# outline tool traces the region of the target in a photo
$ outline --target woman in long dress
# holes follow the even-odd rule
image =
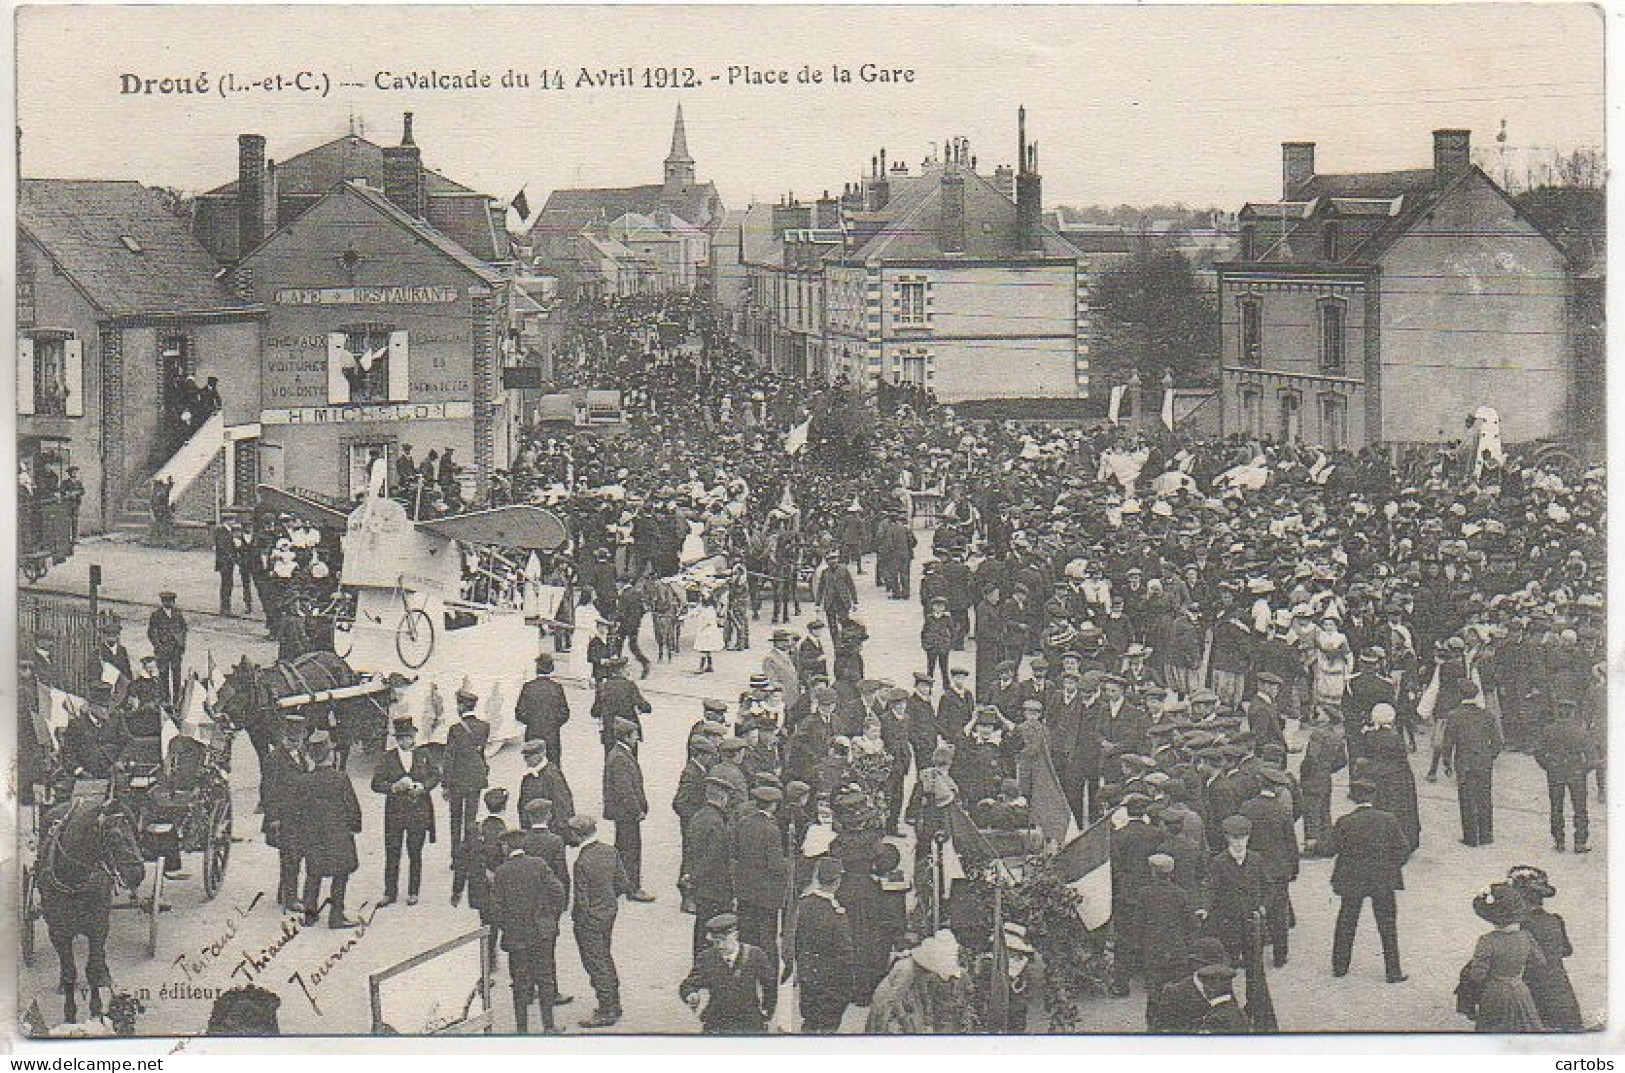
[[[701,658],[696,673],[709,673],[714,671],[714,654],[724,648],[724,638],[716,593],[704,597],[689,614],[696,622],[694,648]]]
[[[1525,978],[1536,1006],[1547,1029],[1553,1031],[1582,1031],[1585,1027],[1575,991],[1562,961],[1573,953],[1563,918],[1544,909],[1543,902],[1558,893],[1543,870],[1530,866],[1519,866],[1510,870],[1508,878],[1524,896],[1530,911],[1521,924],[1522,930],[1533,938],[1547,960],[1544,966],[1531,964]]]
[[[1413,850],[1420,844],[1420,822],[1415,775],[1410,765],[1408,749],[1395,726],[1397,717],[1392,705],[1381,703],[1373,707],[1370,717],[1370,725],[1361,733],[1360,758],[1358,762],[1378,788],[1373,801],[1375,807],[1393,813]]]
[[[1474,1020],[1476,1033],[1528,1033],[1545,1031],[1545,1026],[1524,977],[1531,967],[1545,969],[1547,960],[1533,937],[1519,927],[1528,914],[1528,903],[1516,887],[1509,883],[1496,883],[1486,892],[1477,896],[1473,903],[1474,912],[1492,925],[1494,929],[1478,938],[1468,972],[1469,978],[1478,984],[1480,989]]]

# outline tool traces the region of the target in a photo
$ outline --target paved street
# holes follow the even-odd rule
[[[251,980],[282,995],[281,1028],[290,1033],[357,1033],[369,1030],[368,974],[478,926],[473,910],[451,907],[444,805],[437,805],[443,840],[427,849],[424,900],[373,912],[381,891],[381,804],[366,784],[370,759],[351,764],[367,822],[350,898],[354,913],[373,921],[363,932],[334,932],[320,926],[283,941],[284,920],[272,904],[276,855],[262,844],[255,813],[257,766],[246,739],[239,737],[234,762],[234,799],[238,841],[220,898],[205,903],[197,876],[172,888],[158,958],[146,959],[144,919],[133,913],[115,914],[108,958],[118,987],[145,990],[144,1033],[198,1033],[206,1023],[213,991]],[[1291,1032],[1332,1025],[1381,1031],[1466,1031],[1472,1026],[1455,1013],[1452,988],[1482,924],[1471,915],[1470,897],[1515,864],[1545,867],[1561,894],[1549,907],[1566,917],[1577,953],[1567,964],[1588,1020],[1600,1021],[1605,1002],[1605,885],[1608,825],[1594,804],[1594,852],[1586,857],[1551,852],[1546,832],[1544,781],[1528,756],[1508,753],[1496,766],[1496,843],[1480,850],[1460,846],[1452,785],[1421,782],[1423,845],[1406,870],[1406,890],[1400,897],[1401,942],[1409,983],[1386,986],[1371,918],[1364,918],[1351,975],[1337,982],[1328,974],[1334,904],[1328,885],[1330,861],[1306,860],[1292,894],[1297,914],[1290,964],[1270,977],[1281,1027]],[[679,836],[670,804],[687,731],[704,696],[737,697],[767,642],[758,628],[752,653],[719,653],[716,675],[695,676],[693,655],[656,670],[642,685],[654,706],[641,756],[653,812],[644,830],[646,887],[660,898],[653,905],[624,904],[614,937],[627,1015],[615,1031],[679,1033],[697,1031],[696,1019],[677,998],[676,985],[686,971],[693,918],[680,913],[675,888]],[[106,595],[132,624],[144,619],[152,589],[174,587],[194,625],[189,660],[201,666],[211,648],[217,663],[272,654],[258,619],[223,619],[197,609],[215,607],[214,578],[207,552],[163,551],[94,540],[45,578],[44,587],[81,591],[89,562],[103,564]],[[859,579],[871,676],[905,681],[917,662],[918,611],[914,605],[878,599],[868,575]],[[582,812],[595,812],[601,798],[601,754],[586,687],[567,685],[575,717],[565,729],[565,768]],[[1082,1030],[1105,1033],[1143,1031],[1144,995],[1096,1000],[1083,1009]],[[592,1010],[591,992],[567,929],[557,948],[562,992],[577,997],[560,1021],[570,1029]],[[38,996],[51,1021],[60,1016],[55,959],[41,933],[41,954],[23,974],[21,1009]],[[493,784],[517,787],[521,767],[517,749],[509,747],[493,760]],[[505,971],[496,990],[497,1028],[512,1030]],[[125,636],[136,655],[146,650],[144,636],[135,628]],[[1334,811],[1347,806],[1340,789]],[[1425,772],[1426,753],[1413,759]]]

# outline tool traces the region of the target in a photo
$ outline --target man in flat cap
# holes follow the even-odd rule
[[[620,852],[633,888],[628,900],[639,902],[652,902],[656,898],[644,890],[642,884],[641,825],[648,812],[648,802],[645,794],[643,776],[634,748],[639,736],[639,726],[629,719],[617,719],[613,726],[614,743],[606,756],[603,779],[603,816],[615,824],[615,847]]]
[[[535,659],[535,676],[523,685],[516,701],[515,713],[517,721],[525,726],[525,741],[540,740],[546,744],[549,759],[556,765],[562,762],[561,728],[569,719],[571,714],[568,701],[562,686],[554,679],[555,661],[551,654],[541,653]]]
[[[397,900],[401,852],[404,844],[408,857],[408,904],[417,904],[421,887],[424,840],[432,842],[435,837],[435,817],[431,791],[440,783],[441,775],[434,760],[426,750],[416,748],[416,727],[409,716],[393,719],[391,748],[380,758],[371,782],[372,791],[385,796],[384,821],[384,895],[379,907],[391,905]]]
[[[786,898],[788,870],[784,844],[776,814],[783,797],[782,789],[769,785],[758,785],[752,789],[749,805],[741,810],[735,825],[735,850],[733,871],[741,940],[765,952],[776,978],[779,968],[779,912]]]
[[[1262,671],[1255,676],[1255,691],[1253,697],[1245,704],[1248,726],[1258,744],[1275,743],[1285,746],[1284,728],[1277,701],[1282,681],[1280,676],[1270,671]]]
[[[690,817],[685,829],[686,837],[684,884],[688,897],[692,899],[696,917],[693,938],[693,948],[696,958],[705,948],[708,940],[706,925],[711,918],[733,909],[735,885],[732,823],[728,817],[731,791],[729,782],[715,776],[706,776],[701,783],[703,801]]]
[[[494,872],[491,894],[493,914],[500,928],[502,948],[508,952],[516,1031],[522,1034],[528,1031],[530,1006],[539,1003],[544,1034],[556,1033],[554,1011],[557,988],[555,953],[560,918],[565,910],[567,890],[551,866],[527,853],[524,832],[512,831],[501,837],[508,857]]]
[[[1404,888],[1402,869],[1412,853],[1412,846],[1394,814],[1375,808],[1371,802],[1378,789],[1375,783],[1357,775],[1349,785],[1357,807],[1338,819],[1325,843],[1328,850],[1335,858],[1331,879],[1332,892],[1341,900],[1335,928],[1332,961],[1333,977],[1346,976],[1351,966],[1352,950],[1364,902],[1370,899],[1379,934],[1388,983],[1403,983],[1407,978],[1401,968],[1397,928],[1397,901],[1394,892]]]
[[[1225,847],[1213,857],[1210,872],[1211,893],[1205,930],[1223,942],[1233,963],[1242,964],[1254,930],[1261,923],[1269,880],[1262,856],[1250,848],[1252,824],[1245,816],[1233,814],[1220,822],[1219,827]]]
[[[160,605],[149,617],[147,635],[157,662],[164,701],[172,705],[179,702],[183,681],[182,666],[187,642],[188,626],[184,616],[177,605],[177,594],[171,590],[159,593]]]
[[[562,768],[550,758],[545,740],[531,739],[520,746],[525,769],[520,782],[518,805],[519,812],[522,817],[527,806],[534,800],[546,800],[552,802],[552,814],[555,827],[562,828],[575,813],[575,804],[572,790]]]
[[[641,731],[641,715],[652,711],[652,706],[636,684],[625,676],[626,660],[618,655],[605,662],[605,677],[598,681],[592,709],[592,716],[600,721],[600,736],[607,753],[616,746],[616,727],[618,721],[628,721]]]
[[[579,814],[568,821],[572,840],[580,847],[575,859],[571,914],[577,949],[598,1001],[592,1016],[580,1022],[583,1028],[607,1027],[617,1023],[622,1014],[619,978],[612,954],[612,936],[620,898],[631,892],[632,887],[619,853],[599,840],[596,818]]]
[[[1155,1017],[1148,1008],[1148,1031],[1160,1034],[1202,1034],[1216,1008],[1235,1003],[1231,983],[1235,973],[1223,944],[1213,937],[1202,937],[1193,942],[1187,965],[1187,974],[1162,989],[1155,1002]]]
[[[1148,876],[1137,895],[1137,910],[1141,922],[1140,953],[1147,993],[1147,1022],[1149,1027],[1158,1022],[1157,1005],[1165,988],[1186,976],[1192,943],[1197,940],[1200,926],[1191,895],[1174,881],[1175,858],[1159,849],[1147,858]]]
[[[484,753],[490,737],[490,725],[475,713],[479,697],[466,687],[457,691],[456,698],[459,720],[448,731],[444,753],[442,787],[448,802],[448,818],[452,855],[456,856],[459,845],[477,819],[480,795],[489,784],[489,766]]]
[[[720,913],[701,923],[708,945],[697,954],[692,970],[679,986],[679,995],[690,1008],[699,1012],[704,1034],[763,1034],[777,1007],[778,981],[763,951],[740,940],[739,922],[734,913]]]

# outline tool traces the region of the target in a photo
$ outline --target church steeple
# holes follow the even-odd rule
[[[682,109],[680,103],[677,107],[670,152],[664,163],[664,182],[668,191],[680,190],[695,185],[695,163],[688,150]]]

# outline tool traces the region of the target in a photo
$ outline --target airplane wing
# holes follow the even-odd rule
[[[348,522],[350,511],[295,493],[261,484],[256,492],[259,503],[276,511],[291,513],[319,524],[326,524],[344,527]]]
[[[417,529],[464,543],[550,551],[558,550],[568,542],[568,530],[564,522],[553,512],[529,504],[518,504],[417,522]]]

